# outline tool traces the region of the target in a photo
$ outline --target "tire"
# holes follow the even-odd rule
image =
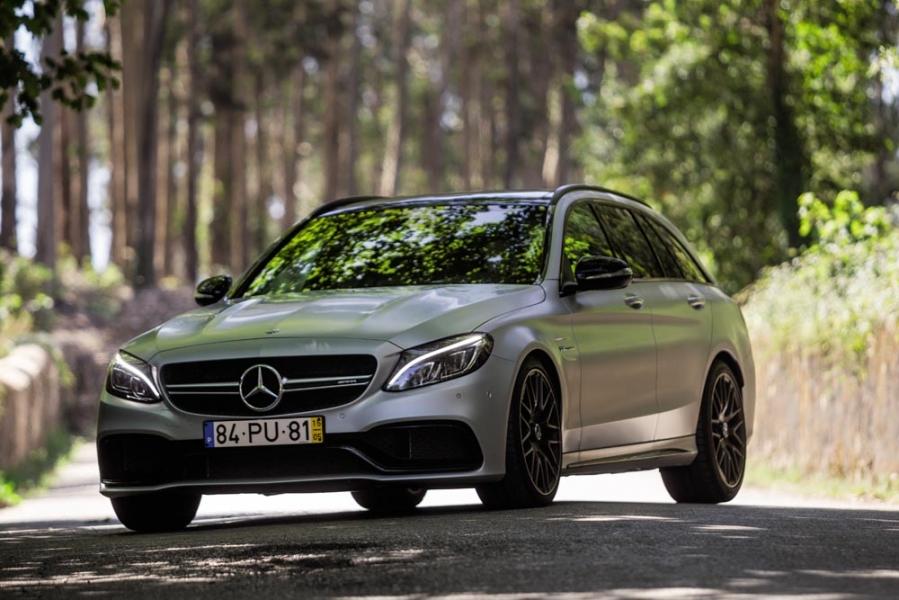
[[[542,362],[532,357],[524,362],[518,374],[514,385],[506,437],[506,470],[504,478],[497,482],[477,486],[476,491],[483,504],[490,509],[510,509],[546,506],[552,502],[557,492],[561,471],[561,405],[559,392],[554,379]]]
[[[661,468],[661,477],[670,496],[678,503],[720,503],[729,501],[735,497],[742,485],[746,461],[746,425],[742,399],[742,391],[733,370],[724,362],[715,362],[705,384],[696,435],[697,455],[693,463],[688,466]]]
[[[196,515],[201,499],[201,495],[197,494],[165,492],[121,497],[111,499],[112,506],[118,518],[124,526],[136,532],[145,533],[177,531],[186,528]]]
[[[388,487],[376,487],[352,492],[353,499],[362,507],[374,513],[381,514],[402,514],[411,512],[420,504],[426,493],[426,489],[414,488]]]

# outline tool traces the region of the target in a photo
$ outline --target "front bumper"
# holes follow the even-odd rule
[[[514,379],[514,363],[494,355],[477,371],[464,377],[428,387],[396,393],[380,390],[394,362],[381,355],[377,372],[365,393],[354,402],[335,408],[298,413],[294,416],[321,415],[325,420],[325,444],[317,445],[206,449],[202,438],[204,421],[223,418],[185,413],[164,400],[153,404],[143,404],[114,397],[104,391],[101,396],[97,440],[101,474],[100,492],[109,497],[174,489],[190,489],[205,494],[254,492],[263,493],[354,490],[374,485],[401,484],[413,487],[465,487],[502,478],[505,470],[505,444],[510,392]]]

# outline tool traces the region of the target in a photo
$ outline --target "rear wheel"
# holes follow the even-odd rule
[[[542,363],[534,358],[529,358],[524,364],[516,379],[507,430],[506,451],[506,474],[501,481],[476,487],[479,497],[487,508],[519,508],[543,506],[551,503],[557,491],[561,470],[561,403],[551,376]]]
[[[116,515],[125,527],[134,531],[143,533],[176,531],[186,528],[196,515],[201,499],[201,495],[185,493],[164,492],[120,497],[110,499]]]
[[[375,513],[384,514],[400,514],[409,512],[419,505],[426,493],[426,489],[414,488],[388,487],[378,487],[352,492],[352,498],[362,507]]]
[[[666,488],[672,498],[678,502],[717,503],[728,501],[735,497],[743,482],[746,460],[746,426],[741,389],[731,368],[721,361],[713,366],[706,384],[696,433],[697,457],[690,466],[663,468],[661,474]]]

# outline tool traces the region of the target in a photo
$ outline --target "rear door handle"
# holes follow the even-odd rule
[[[624,300],[625,304],[634,309],[638,310],[642,308],[644,304],[644,300],[643,298],[633,294],[626,295]]]
[[[702,309],[705,305],[705,298],[699,295],[690,295],[686,298],[688,303],[693,309],[698,310]]]

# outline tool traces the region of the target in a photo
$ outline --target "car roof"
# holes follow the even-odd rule
[[[308,218],[354,210],[392,206],[431,204],[437,204],[449,202],[467,202],[490,201],[554,204],[567,193],[579,191],[592,191],[606,193],[637,202],[643,206],[650,207],[645,201],[604,187],[584,184],[568,184],[552,190],[503,190],[437,194],[395,197],[371,196],[354,196],[338,199],[322,205],[310,214]]]
[[[342,198],[323,205],[310,216],[317,216],[369,208],[378,208],[390,206],[396,206],[430,204],[441,204],[451,202],[487,202],[492,201],[548,204],[552,198],[552,192],[535,190],[531,191],[491,191],[460,193],[447,193],[412,196],[385,197],[377,196],[361,196]]]

